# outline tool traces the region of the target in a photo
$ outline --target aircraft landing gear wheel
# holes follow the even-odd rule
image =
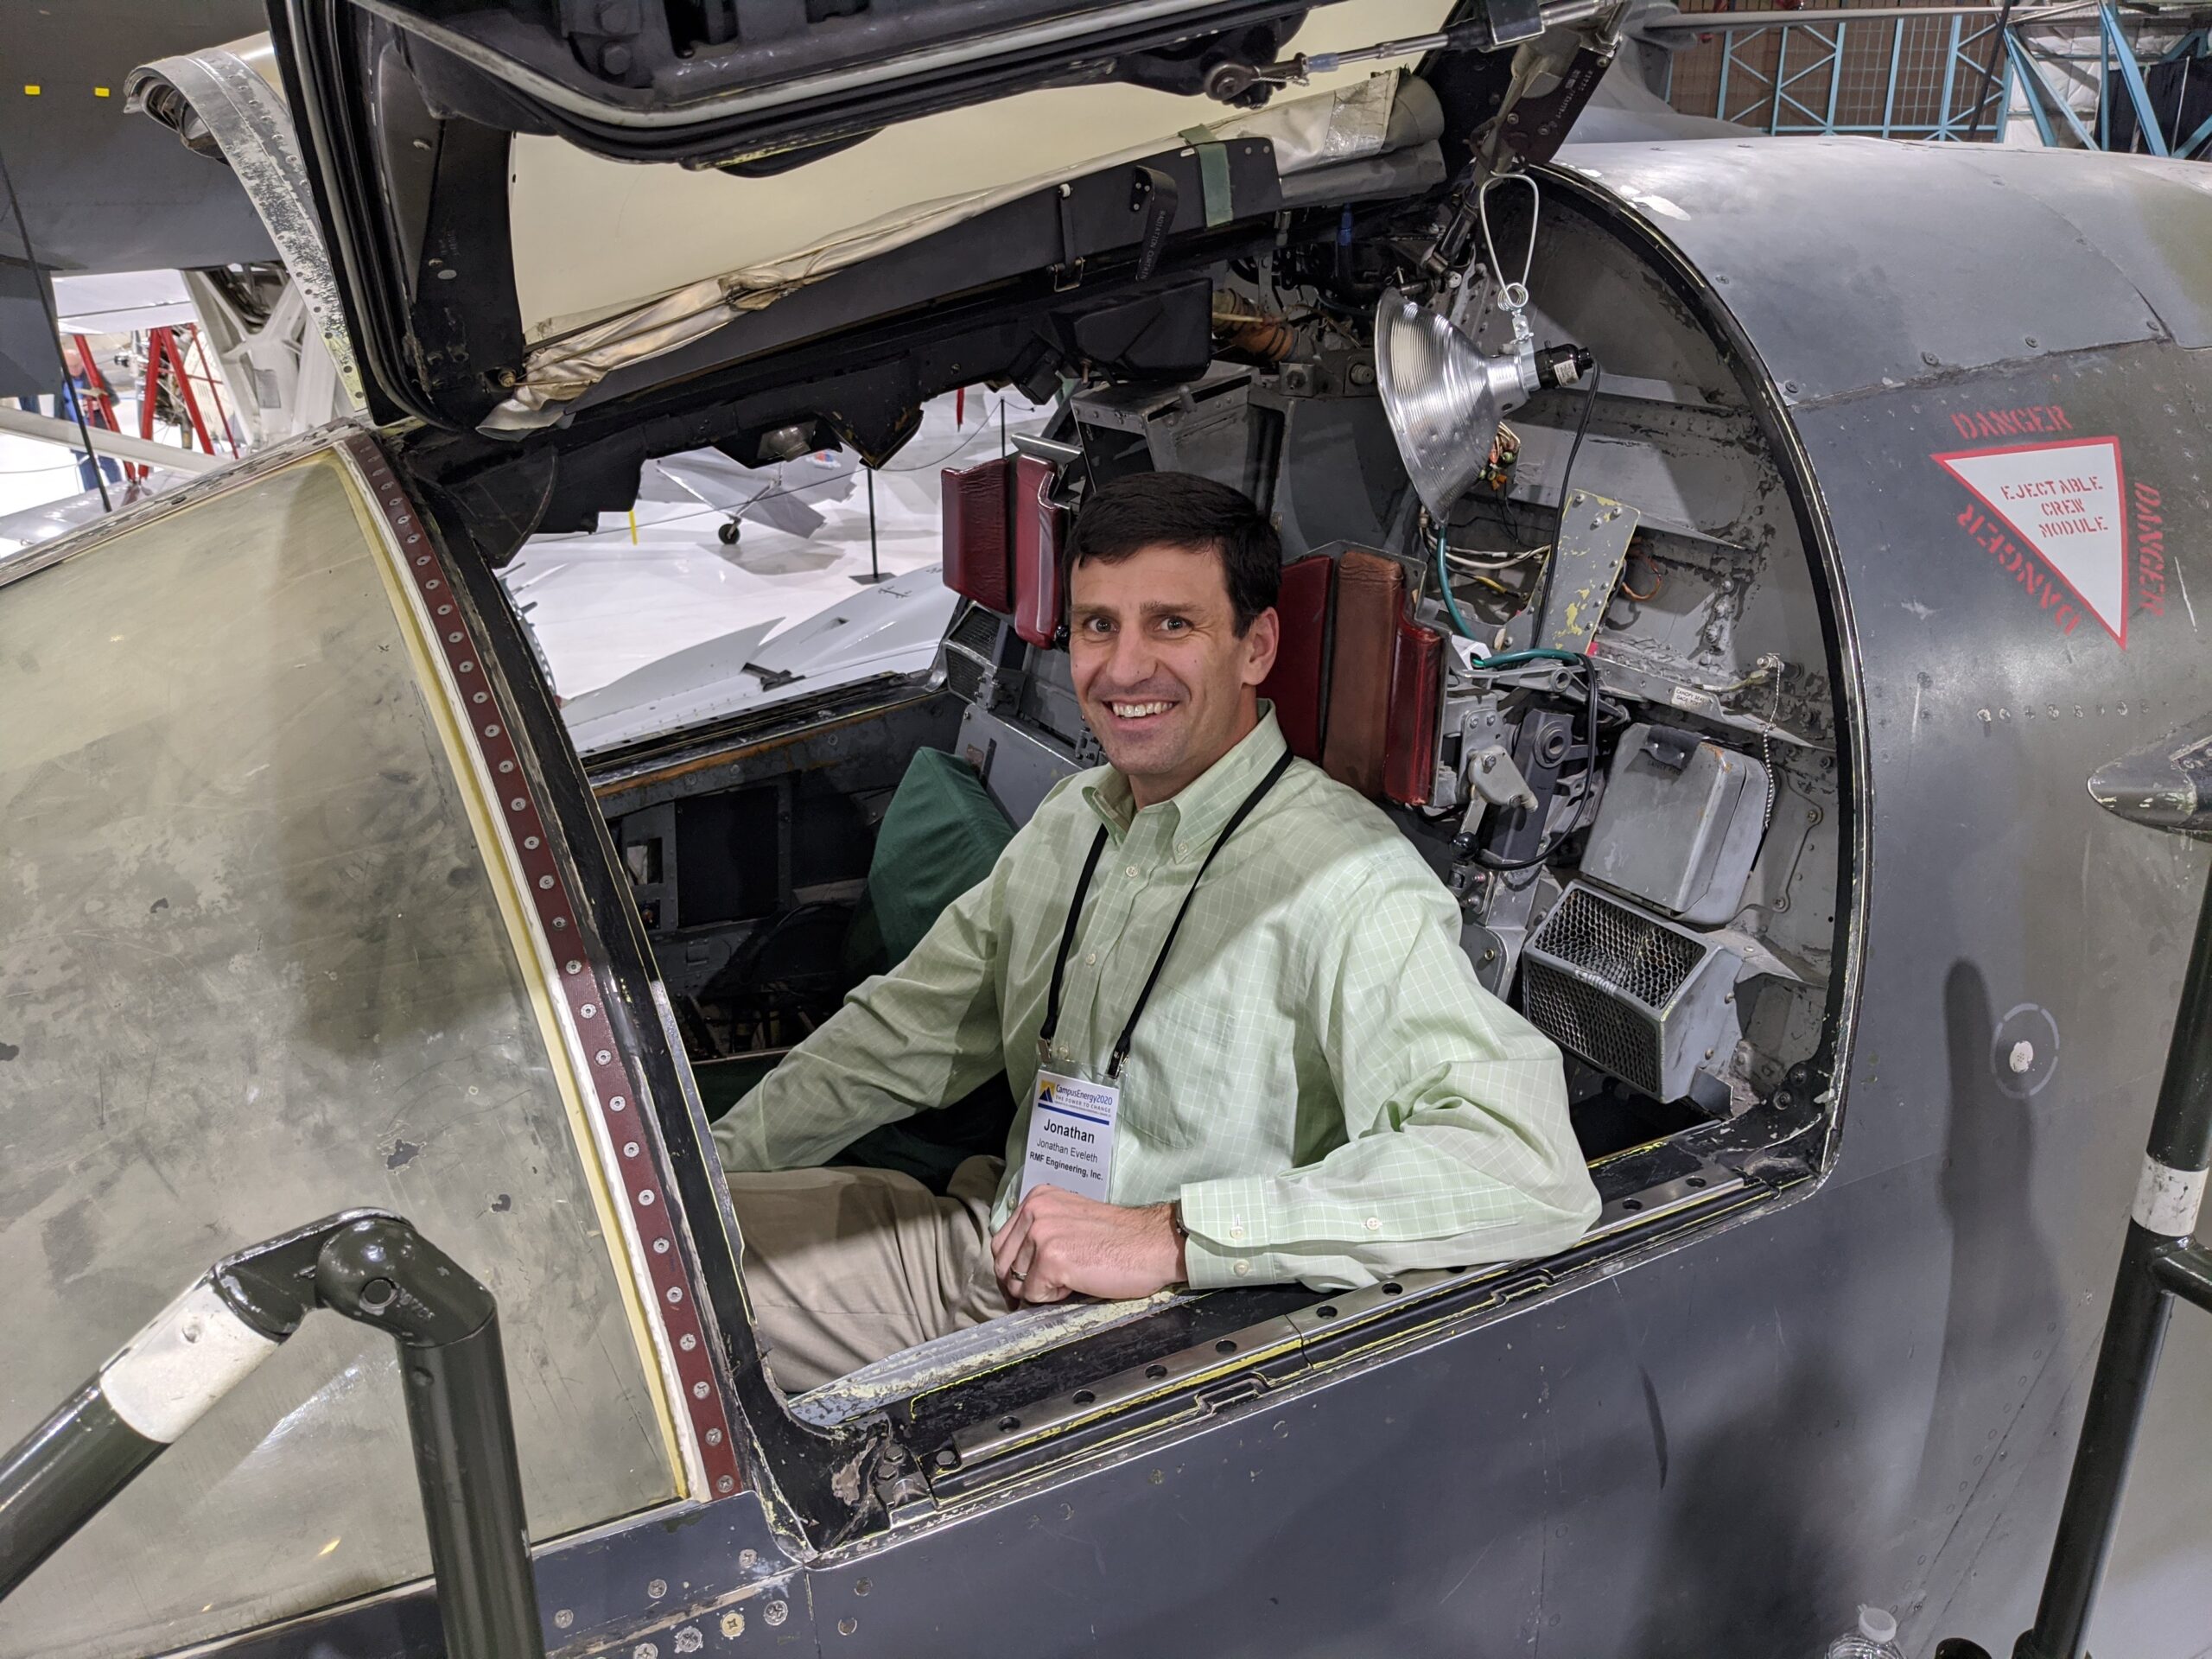
[[[733,518],[717,527],[716,534],[719,541],[726,546],[737,544],[741,535],[741,522]]]

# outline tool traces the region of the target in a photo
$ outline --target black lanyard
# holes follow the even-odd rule
[[[1237,808],[1208,852],[1178,912],[1134,1007],[1115,1046],[1107,1072],[1107,1081],[1116,1082],[1130,1050],[1136,1025],[1156,985],[1180,927],[1212,859],[1291,765],[1294,755],[1287,749],[1272,768]],[[1109,829],[1102,824],[1092,844],[1071,904],[1051,979],[1046,1019],[1038,1034],[1041,1052],[1047,1060],[1059,1014],[1064,973],[1074,944],[1083,903],[1109,839]]]

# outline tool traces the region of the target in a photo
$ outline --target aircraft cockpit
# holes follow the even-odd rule
[[[588,764],[711,1116],[736,1101],[867,972],[893,963],[1061,779],[1102,759],[1077,711],[1064,647],[1063,542],[1085,493],[1134,470],[1192,470],[1243,489],[1272,515],[1284,542],[1281,652],[1263,688],[1294,751],[1378,802],[1460,900],[1471,969],[1557,1042],[1567,1058],[1575,1128],[1606,1200],[1596,1239],[1674,1213],[1690,1227],[1754,1196],[1753,1166],[1786,1184],[1808,1176],[1833,1099],[1822,1082],[1839,1017],[1853,806],[1839,751],[1834,632],[1800,484],[1739,359],[1656,264],[1567,186],[1485,202],[1495,242],[1529,249],[1524,316],[1470,294],[1456,310],[1476,350],[1510,355],[1519,330],[1592,371],[1535,387],[1494,427],[1440,515],[1400,433],[1438,411],[1394,406],[1377,372],[1391,361],[1393,315],[1362,315],[1339,296],[1388,281],[1392,209],[1358,224],[1350,248],[1293,244],[1087,320],[1094,352],[1081,375],[1036,389],[1051,410],[1040,429],[944,474],[942,579],[961,599],[933,671],[887,695],[881,685],[589,754]],[[892,1408],[945,1437],[957,1460],[989,1462],[1287,1321],[1349,1319],[1414,1292],[1396,1283],[1333,1301],[1296,1286],[1027,1312],[891,1358],[792,1402],[817,1425]],[[995,1085],[944,1113],[873,1134],[842,1156],[942,1183],[962,1155],[1002,1150],[1014,1101]]]
[[[2198,749],[2144,747],[2202,715],[2205,652],[2190,594],[2211,321],[2197,164],[1982,146],[1656,136],[1567,142],[1599,79],[1628,55],[1625,9],[1372,0],[1332,6],[489,7],[293,0],[268,75],[218,52],[147,67],[254,190],[365,410],[0,562],[0,1060],[10,1114],[0,1246],[15,1329],[0,1374],[18,1445],[86,1446],[41,1425],[94,1422],[116,1453],[0,1586],[0,1654],[448,1652],[463,1560],[505,1554],[512,1652],[650,1659],[812,1645],[825,1653],[1486,1651],[1506,1641],[1589,1654],[1810,1649],[1853,1599],[1993,1630],[2039,1565],[2139,1143],[2121,1129],[2167,1045],[2200,860],[2109,817],[2082,785],[2138,748],[2184,782]],[[798,1390],[778,1386],[712,1125],[981,876],[1057,784],[1096,762],[1065,649],[1067,538],[1096,491],[1142,472],[1194,472],[1248,494],[1281,537],[1281,645],[1262,690],[1292,749],[1367,800],[1454,899],[1464,969],[1557,1045],[1599,1217],[1560,1253],[1328,1288],[1276,1283],[1027,1308]],[[928,463],[927,554],[852,592],[858,554],[799,549],[831,608],[784,628],[698,629],[628,682],[564,674],[537,576],[645,562],[629,516],[663,484],[743,508],[690,549],[717,581],[766,542],[778,466],[837,490],[841,525]],[[375,1325],[403,1287],[362,1275],[293,1324],[224,1277],[251,1251],[403,1219],[497,1306],[512,1443],[499,1525],[439,1529],[422,1355]],[[1001,1081],[838,1154],[938,1185],[972,1153],[1004,1153],[1016,1103]],[[2183,1158],[2138,1192],[2182,1236]],[[1961,300],[1961,246],[2005,280]],[[1007,423],[938,416],[982,391]],[[982,57],[936,49],[983,17]]]

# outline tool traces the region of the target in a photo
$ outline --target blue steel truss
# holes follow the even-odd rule
[[[2129,41],[2115,0],[2094,4],[2018,8],[2001,35],[1987,3],[1955,11],[1934,5],[1902,16],[1824,17],[1820,11],[1688,13],[1669,28],[1720,36],[1721,51],[1710,109],[1688,109],[1779,136],[1847,134],[1932,141],[2003,140],[2017,87],[2043,143],[2054,147],[2110,148],[2113,111],[2104,91],[2115,81],[2132,107],[2140,144],[2154,155],[2198,158],[2212,149],[2212,119],[2170,146],[2148,97],[2139,48]],[[2045,71],[2069,63],[2094,69],[2100,104],[2088,121]],[[2041,46],[2034,37],[2055,22],[2095,29],[2095,54],[2066,56]],[[2212,37],[2202,28],[2185,34],[2162,57],[2212,56]],[[1670,55],[1668,89],[1671,100],[1675,67]]]
[[[1987,71],[1997,27],[1992,19],[1929,8],[1924,16],[1821,20],[1820,12],[1694,14],[1681,21],[1721,34],[1723,48],[1713,109],[1703,112],[1776,135],[1845,134],[1925,140],[1964,140],[1973,132],[2002,139],[2013,67],[2002,53],[1994,84]]]

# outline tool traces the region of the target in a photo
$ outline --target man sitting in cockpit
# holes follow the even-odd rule
[[[1600,1205],[1569,1124],[1559,1051],[1478,984],[1459,945],[1459,907],[1415,850],[1376,806],[1290,753],[1259,687],[1278,649],[1279,538],[1247,497],[1195,475],[1147,473],[1102,488],[1082,508],[1069,551],[1071,671],[1083,712],[1110,763],[1057,785],[980,883],[953,903],[893,972],[869,980],[715,1128],[743,1236],[749,1297],[780,1385],[797,1390],[1026,1304],[1298,1281],[1321,1289],[1362,1286],[1403,1271],[1543,1255],[1580,1238]],[[1001,1067],[1021,1106],[1001,1159],[969,1159],[941,1197],[906,1174],[812,1167],[875,1127],[959,1100]]]

